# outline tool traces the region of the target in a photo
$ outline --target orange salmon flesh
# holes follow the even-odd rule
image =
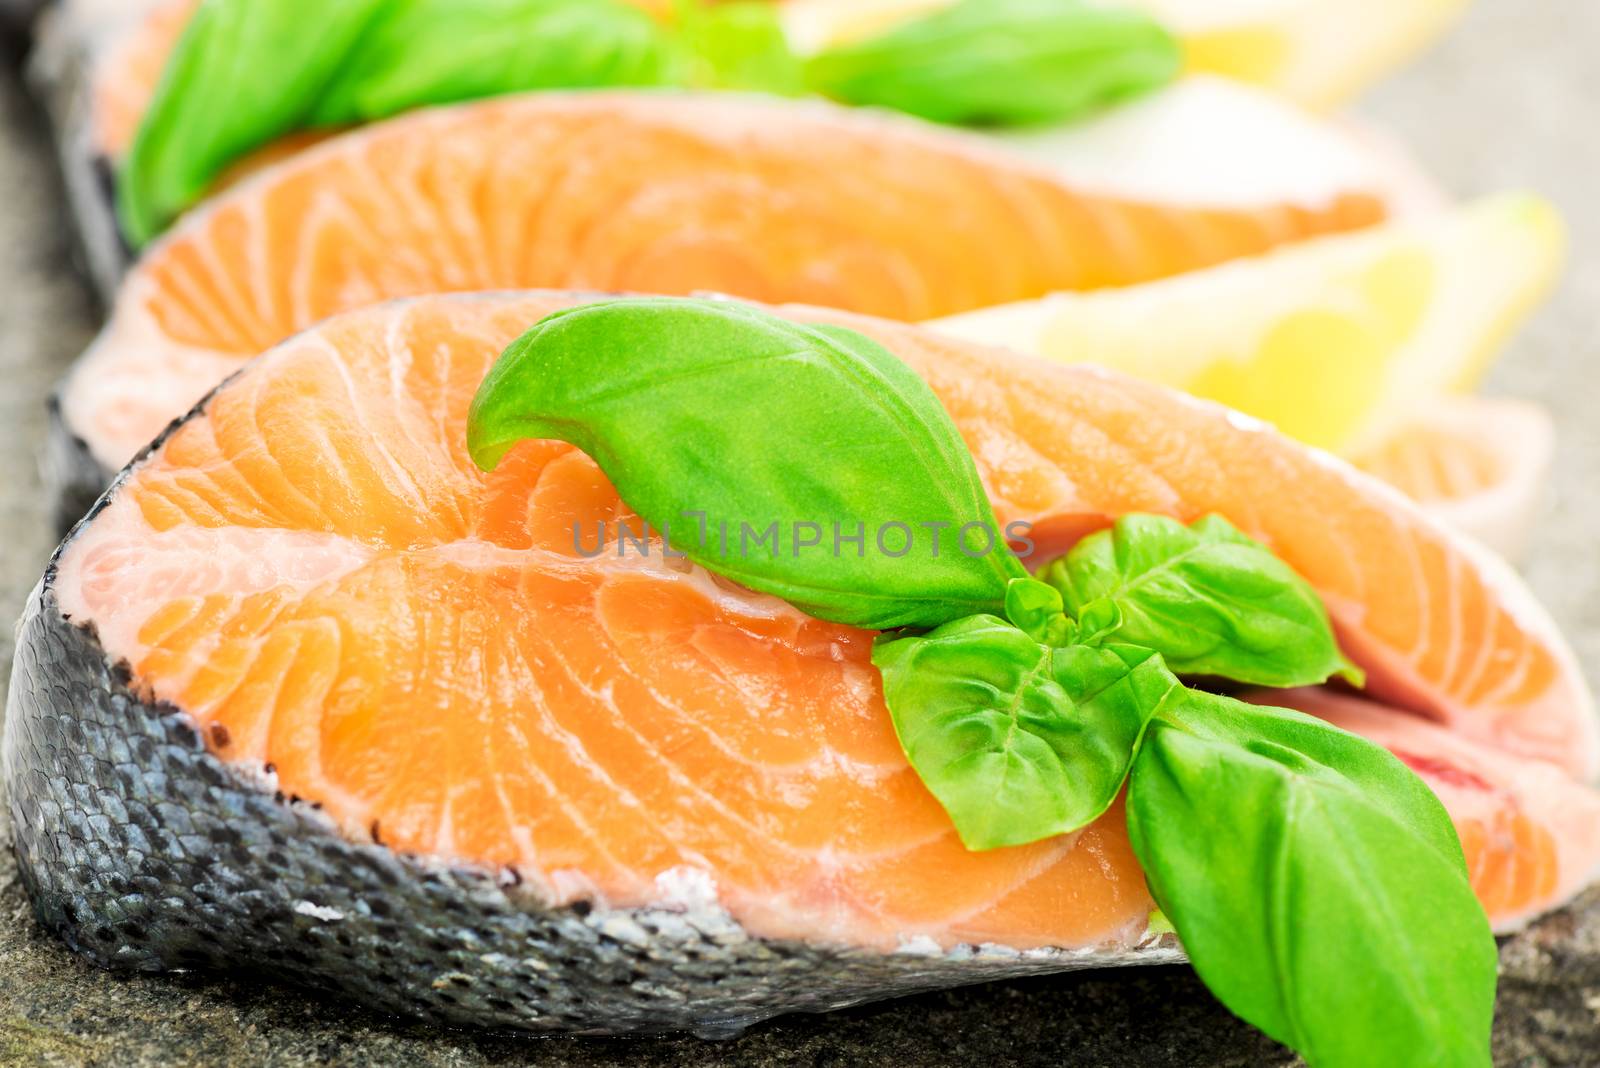
[[[1279,206],[1250,211],[1181,208],[1081,194],[1050,173],[972,139],[906,120],[827,106],[742,96],[663,93],[541,93],[413,114],[323,143],[222,194],[151,249],[124,283],[109,326],[69,381],[63,398],[67,422],[106,469],[114,470],[248,357],[329,315],[386,299],[438,292],[547,287],[681,294],[707,290],[767,301],[798,301],[906,320],[921,320],[1064,290],[1130,284],[1264,251],[1283,243],[1380,221],[1384,208],[1376,197],[1355,193],[1321,209]]]
[[[134,468],[64,551],[55,584],[68,617],[95,626],[109,656],[129,662],[135,685],[186,710],[223,760],[274,771],[280,791],[318,802],[349,833],[411,852],[515,869],[556,902],[591,897],[620,907],[653,902],[684,879],[703,880],[752,933],[891,948],[906,938],[1022,947],[1128,944],[1143,935],[1151,905],[1118,809],[1081,833],[1017,848],[968,853],[899,750],[870,658],[871,634],[820,622],[662,556],[578,555],[571,532],[630,514],[592,460],[564,443],[524,442],[490,475],[465,454],[467,406],[499,351],[544,315],[590,298],[537,294],[420,298],[337,317],[253,362]],[[1099,370],[1035,361],[878,320],[789,306],[780,315],[849,325],[879,340],[927,380],[959,426],[1003,521],[1033,520],[1041,545],[1059,547],[1127,512],[1159,512],[1187,521],[1218,511],[1272,548],[1320,590],[1352,656],[1372,673],[1372,696],[1397,708],[1312,693],[1267,695],[1340,720],[1392,747],[1438,789],[1460,826],[1476,888],[1502,926],[1556,905],[1596,870],[1595,795],[1585,786],[1599,753],[1591,699],[1560,637],[1517,579],[1369,477],[1217,407]]]

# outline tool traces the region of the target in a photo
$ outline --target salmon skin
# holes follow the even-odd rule
[[[250,363],[134,462],[58,551],[21,624],[3,752],[21,869],[44,924],[96,961],[125,968],[251,968],[344,991],[381,1010],[463,1025],[588,1032],[675,1029],[724,1033],[779,1012],[810,1011],[932,987],[1076,967],[1175,961],[1178,949],[1149,929],[1151,904],[1117,808],[1078,834],[1011,849],[969,853],[900,752],[870,659],[871,634],[823,623],[672,561],[579,553],[571,530],[630,515],[592,461],[564,443],[525,442],[488,475],[465,455],[466,407],[500,349],[542,316],[589,298],[544,294],[420,298],[339,316]],[[1396,752],[1437,788],[1461,831],[1476,891],[1502,929],[1560,904],[1594,875],[1600,844],[1570,813],[1593,809],[1597,740],[1591,697],[1564,644],[1515,578],[1372,479],[1222,409],[1103,371],[1026,359],[880,320],[793,306],[778,314],[856,328],[885,345],[927,380],[962,432],[1002,522],[1028,519],[1043,560],[1125,513],[1223,514],[1271,547],[1315,586],[1373,687],[1356,709],[1314,691],[1260,695],[1344,722]]]
[[[770,302],[798,301],[914,321],[1056,291],[1132,283],[1260,251],[1289,241],[1378,221],[1384,209],[1374,198],[1355,194],[1320,209],[1202,210],[1082,193],[1053,174],[975,139],[910,120],[826,105],[723,94],[605,92],[532,94],[416,113],[326,141],[216,197],[151,248],[120,289],[110,323],[64,384],[61,407],[68,439],[57,483],[73,506],[102,490],[111,473],[245,359],[329,315],[379,300],[434,292],[542,287],[685,293],[706,289]],[[83,439],[94,463],[78,463],[70,438]]]

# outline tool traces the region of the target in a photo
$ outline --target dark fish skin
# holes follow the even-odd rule
[[[1080,968],[1182,961],[1169,938],[1141,946],[1031,954],[963,947],[944,953],[904,953],[756,938],[712,903],[685,902],[644,909],[615,909],[587,901],[552,908],[515,873],[447,864],[346,837],[313,805],[281,796],[258,778],[211,755],[186,712],[141,694],[126,665],[111,663],[91,626],[64,617],[54,589],[59,548],[20,622],[1,754],[20,872],[40,922],[75,950],[103,966],[135,971],[214,970],[256,973],[358,1002],[380,1012],[451,1026],[606,1034],[688,1031],[725,1038],[776,1014],[823,1011],[933,989]],[[65,543],[93,522],[118,489],[114,484]]]
[[[88,513],[115,478],[91,453],[86,442],[71,430],[62,413],[60,391],[51,395],[49,403],[49,421],[42,463],[42,472],[46,488],[52,499],[52,513],[58,535],[63,537]]]
[[[109,307],[121,278],[135,257],[122,235],[116,216],[115,164],[94,146],[89,116],[92,43],[81,26],[64,16],[60,6],[43,0],[0,0],[0,12],[16,11],[17,17],[37,18],[37,35],[28,64],[28,84],[49,118],[73,225],[75,260],[102,306]],[[71,432],[61,414],[59,392],[50,399],[50,425],[44,459],[45,484],[51,496],[58,533],[64,534],[94,503],[116,475],[93,458],[84,442]]]
[[[135,257],[123,236],[117,219],[115,166],[95,144],[90,120],[92,45],[84,27],[63,16],[60,7],[31,0],[0,0],[1,4],[29,10],[28,15],[51,8],[37,19],[35,41],[28,65],[28,83],[49,117],[74,226],[76,255],[100,300],[108,306],[120,279]]]

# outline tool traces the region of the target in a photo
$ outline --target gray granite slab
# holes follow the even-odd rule
[[[485,1066],[981,1064],[1276,1065],[1294,1060],[1219,1009],[1189,972],[1169,968],[1033,980],[927,996],[829,1016],[783,1019],[726,1044],[684,1038],[623,1041],[495,1038],[432,1032],[348,1012],[242,978],[111,977],[79,961],[36,931],[6,849],[0,852],[0,1065],[101,1066],[283,1066],[316,1063],[456,1068]],[[1492,382],[1496,391],[1540,400],[1558,413],[1562,438],[1557,478],[1528,567],[1533,584],[1575,641],[1593,677],[1600,662],[1600,157],[1596,112],[1600,110],[1600,5],[1590,0],[1480,0],[1466,24],[1428,59],[1375,94],[1363,110],[1390,123],[1453,188],[1466,194],[1527,185],[1555,198],[1571,222],[1575,261],[1555,301],[1522,336]],[[93,309],[70,268],[63,210],[44,139],[11,74],[0,75],[0,492],[0,685],[10,666],[10,624],[52,545],[37,473],[46,392],[93,329]],[[1600,891],[1506,943],[1495,1053],[1501,1065],[1600,1065]]]

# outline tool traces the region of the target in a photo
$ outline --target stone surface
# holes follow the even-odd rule
[[[1216,1007],[1190,973],[1171,968],[1038,979],[926,996],[829,1016],[783,1019],[726,1044],[693,1040],[508,1039],[433,1032],[331,1007],[315,998],[241,978],[127,978],[104,975],[37,931],[7,850],[0,854],[0,1065],[96,1066],[337,1064],[464,1068],[495,1065],[706,1065],[1005,1064],[1272,1065],[1294,1061]],[[1528,185],[1554,197],[1569,217],[1575,252],[1573,267],[1553,303],[1521,337],[1493,380],[1495,391],[1538,399],[1558,413],[1562,438],[1557,480],[1527,568],[1534,585],[1572,637],[1592,675],[1600,661],[1600,497],[1592,489],[1600,463],[1600,375],[1595,366],[1600,319],[1600,141],[1591,135],[1600,98],[1600,67],[1591,58],[1600,34],[1600,6],[1589,0],[1480,0],[1466,24],[1426,60],[1375,94],[1362,111],[1391,125],[1454,190],[1467,194]],[[10,664],[10,623],[44,563],[52,540],[36,470],[47,389],[93,330],[92,308],[69,268],[65,225],[42,134],[8,73],[0,74],[0,458],[0,685]],[[1600,891],[1506,944],[1495,1058],[1502,1065],[1600,1065]]]

